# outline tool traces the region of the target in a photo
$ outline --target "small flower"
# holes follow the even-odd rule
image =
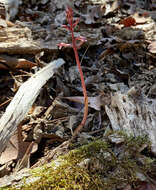
[[[81,36],[75,38],[76,41],[80,41],[77,45],[78,50],[82,45],[83,43],[87,41],[85,37]]]
[[[72,47],[72,45],[70,44],[64,43],[60,43],[56,45],[59,46],[59,49],[62,49],[62,47]]]

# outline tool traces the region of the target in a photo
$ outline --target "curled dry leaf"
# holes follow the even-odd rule
[[[112,3],[111,0],[108,4],[108,2],[103,4],[102,7],[105,12],[105,15],[109,15],[109,14],[114,12],[120,8],[121,4],[121,2],[117,0],[114,0]],[[108,5],[109,3],[109,7]]]
[[[154,41],[150,43],[148,47],[149,51],[152,53],[156,53],[156,41]]]
[[[99,95],[100,96],[92,97],[88,97],[88,104],[89,102],[88,106],[98,111],[102,110],[101,109],[102,102],[101,101],[101,96]],[[67,99],[71,101],[79,103],[84,104],[84,98],[79,96],[75,96],[73,97],[62,97],[63,99]]]
[[[135,13],[133,16],[134,20],[135,18],[136,24],[142,24],[146,23],[149,19],[149,14],[146,12],[145,12],[141,14],[139,13]]]

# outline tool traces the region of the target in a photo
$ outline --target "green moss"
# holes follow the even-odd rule
[[[100,140],[95,141],[81,147],[75,150],[71,151],[67,154],[54,161],[49,165],[44,166],[40,168],[37,168],[32,171],[33,175],[41,178],[34,183],[27,185],[25,181],[24,185],[19,188],[21,190],[61,190],[59,189],[66,190],[111,190],[119,186],[119,185],[134,184],[138,181],[136,174],[136,172],[140,170],[146,173],[151,170],[153,162],[151,159],[147,158],[147,162],[142,166],[138,163],[137,156],[139,155],[138,148],[144,144],[147,139],[140,137],[136,138],[124,136],[125,140],[124,144],[120,148],[124,150],[120,156],[116,156],[113,151],[114,147],[111,143]],[[12,187],[7,190],[18,190],[14,187]],[[85,166],[84,161],[87,160],[87,164]],[[135,154],[133,153],[135,149]]]

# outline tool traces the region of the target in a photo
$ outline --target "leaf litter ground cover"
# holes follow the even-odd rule
[[[105,111],[105,106],[111,104],[111,94],[118,92],[126,93],[132,87],[138,87],[146,97],[155,100],[155,65],[154,42],[156,39],[156,30],[154,11],[155,13],[154,1],[148,4],[144,4],[140,1],[131,2],[127,1],[105,1],[87,2],[78,1],[66,1],[73,9],[75,18],[80,18],[80,22],[76,29],[75,36],[84,36],[87,40],[79,50],[79,54],[86,85],[89,103],[89,112],[86,123],[78,137],[75,143],[80,145],[84,143],[92,141],[97,138],[102,138],[111,126],[106,112]],[[81,121],[83,116],[83,94],[78,69],[77,69],[73,51],[70,47],[58,50],[57,44],[62,42],[67,43],[71,43],[71,37],[66,30],[61,28],[61,24],[67,24],[65,18],[65,2],[52,1],[37,1],[32,2],[23,0],[19,11],[13,21],[19,26],[27,27],[31,30],[33,41],[38,43],[38,47],[43,53],[30,54],[30,51],[23,52],[10,52],[12,57],[25,59],[42,67],[52,60],[62,57],[66,63],[47,83],[41,90],[40,94],[32,108],[22,124],[22,131],[23,141],[30,142],[35,140],[36,146],[35,153],[29,153],[30,161],[27,158],[27,164],[22,166],[43,165],[39,162],[45,163],[61,154],[68,152],[62,150],[50,156],[50,153],[63,142],[70,139],[74,131]],[[15,67],[7,68],[7,71],[1,71],[1,114],[2,116],[7,105],[11,100],[21,84],[29,78],[39,68],[32,68],[29,66],[29,71],[19,70]],[[1,164],[1,177],[13,171],[17,161],[14,157],[10,157],[5,166]],[[8,51],[2,53],[2,65],[8,65],[8,57],[4,56]],[[17,151],[14,142],[9,147],[13,148],[12,152]]]

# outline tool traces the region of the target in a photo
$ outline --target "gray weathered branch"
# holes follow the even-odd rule
[[[21,86],[9,105],[8,106],[4,114],[0,120],[0,155],[5,148],[8,141],[15,131],[17,127],[24,118],[28,112],[32,105],[36,99],[42,87],[53,75],[56,69],[60,67],[63,63],[64,65],[64,61],[63,59],[59,59],[49,63],[49,64],[34,75],[27,81],[21,85]]]

